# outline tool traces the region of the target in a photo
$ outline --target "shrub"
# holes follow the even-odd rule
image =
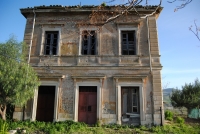
[[[174,116],[173,112],[172,112],[168,110],[166,110],[165,113],[165,119],[171,121],[172,121]]]
[[[176,122],[182,124],[186,121],[181,117],[177,117]]]

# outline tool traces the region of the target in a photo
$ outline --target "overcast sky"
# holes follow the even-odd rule
[[[192,24],[194,29],[194,19],[200,28],[200,0],[194,0],[188,5],[183,9],[174,12],[175,7],[182,4],[180,3],[175,3],[171,4],[166,1],[168,0],[163,0],[162,5],[164,8],[159,17],[157,21],[159,41],[160,52],[161,58],[161,63],[163,67],[162,72],[162,83],[163,87],[172,88],[180,87],[186,83],[193,82],[196,78],[200,78],[200,42],[193,33],[189,31],[189,28]],[[97,5],[101,4],[104,0],[0,0],[0,42],[5,42],[9,37],[12,34],[16,35],[19,41],[23,41],[25,26],[26,19],[22,16],[19,9],[24,8],[37,6],[44,5],[65,5],[63,6],[72,5]],[[159,0],[149,0],[149,4],[155,5],[155,4],[159,3]],[[110,4],[115,4],[124,2],[123,0],[119,0],[114,3]]]

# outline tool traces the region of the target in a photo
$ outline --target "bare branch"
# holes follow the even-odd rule
[[[183,8],[188,5],[188,4],[192,2],[192,0],[175,0],[171,1],[168,1],[168,3],[173,3],[179,1],[179,2],[183,2],[181,5],[176,7],[174,11],[174,12],[178,11],[178,10]]]
[[[121,10],[121,13],[115,16],[108,18],[105,23],[107,23],[119,17],[125,13],[129,11],[128,10],[134,6],[134,5],[138,3],[138,0],[133,0],[129,1],[129,3],[130,5],[126,7],[122,12]]]
[[[150,14],[146,15],[142,17],[139,18],[147,18],[148,16],[152,16],[157,10],[161,5],[162,1],[163,0],[160,0],[160,2],[156,9],[155,10],[155,11]]]
[[[111,3],[115,1],[116,0],[111,0],[107,2],[104,3]]]
[[[199,41],[200,41],[200,37],[198,32],[200,31],[200,27],[199,29],[196,23],[196,20],[194,20],[195,30],[192,29],[192,26],[189,27],[189,30],[196,36]]]
[[[137,14],[139,17],[140,15],[136,9],[135,6],[139,5],[143,0],[128,0],[128,3],[127,3],[123,5],[129,4],[129,5],[125,7],[126,8],[122,10],[121,13],[118,14],[114,16],[107,19],[104,24],[105,24],[114,20],[118,18],[131,10],[134,9],[134,10]],[[161,5],[162,1],[163,0],[160,0],[160,2],[156,8],[155,11],[150,14],[140,17],[141,18],[145,18],[154,14]]]

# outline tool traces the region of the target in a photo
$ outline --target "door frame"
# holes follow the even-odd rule
[[[102,101],[102,94],[101,83],[99,82],[76,82],[75,87],[74,98],[75,96],[74,101],[74,121],[78,122],[78,111],[79,95],[79,86],[96,86],[97,88],[97,121],[100,120],[101,120],[101,111],[102,107],[101,109]]]
[[[135,83],[123,82],[119,82],[117,83],[116,84],[116,104],[117,108],[116,106],[117,116],[117,124],[121,124],[122,123],[121,118],[122,117],[121,110],[122,109],[121,104],[121,87],[139,87],[139,97],[140,105],[139,103],[140,107],[140,123],[143,124],[143,122],[145,119],[145,110],[144,105],[145,99],[144,101],[145,97],[144,99],[143,83]]]
[[[59,90],[59,82],[53,81],[41,81],[41,85],[39,86],[55,86],[55,93],[54,108],[54,113],[53,122],[58,121],[57,114],[58,116],[58,110],[57,112],[58,106],[58,102],[59,94],[58,96]],[[36,120],[37,107],[38,95],[38,90],[39,89],[35,90],[35,92],[33,100],[32,113],[31,120],[34,121]]]

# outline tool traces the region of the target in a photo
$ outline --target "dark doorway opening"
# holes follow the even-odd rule
[[[121,87],[121,102],[122,110],[121,108],[122,118],[124,119],[128,119],[128,122],[125,123],[132,124],[139,124],[140,122],[140,103],[139,99],[140,101],[139,94],[139,87]],[[122,124],[124,124],[123,121]]]
[[[52,122],[54,118],[54,110],[55,94],[55,86],[39,86],[38,95],[37,106],[36,119],[37,121]]]
[[[80,86],[79,89],[79,98],[78,115],[78,120],[79,122],[83,122],[90,125],[93,124],[95,124],[97,121],[97,87],[95,86]]]

